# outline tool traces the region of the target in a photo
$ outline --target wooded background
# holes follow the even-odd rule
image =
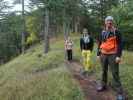
[[[103,27],[104,23],[104,20],[107,15],[109,15],[113,16],[115,20],[115,24],[119,29],[123,35],[124,48],[129,50],[133,50],[133,34],[132,36],[133,30],[133,1],[131,0],[28,0],[31,2],[26,6],[24,0],[14,0],[14,5],[19,4],[23,5],[22,6],[22,11],[18,12],[19,11],[7,11],[13,7],[9,6],[8,2],[4,0],[0,0],[0,62],[1,64],[6,62],[10,60],[16,56],[22,53],[31,46],[39,42],[44,41],[44,53],[48,53],[50,46],[49,39],[51,38],[55,38],[59,36],[64,36],[64,39],[68,37],[71,34],[80,34],[82,29],[82,28],[86,27],[89,31],[95,38],[96,39],[98,35],[101,31]],[[30,10],[25,9],[27,6]]]

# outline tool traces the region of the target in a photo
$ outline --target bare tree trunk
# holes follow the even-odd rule
[[[66,19],[67,21],[66,14],[66,10],[64,8],[63,13],[63,27],[64,39],[67,39],[68,36],[67,31],[67,23]]]
[[[67,26],[65,20],[63,23],[63,27],[64,39],[67,39]]]
[[[75,21],[74,30],[75,33],[78,33],[78,23],[79,22]]]
[[[44,41],[44,53],[48,53],[49,49],[49,11],[46,7],[45,16],[45,28]]]
[[[22,0],[22,15],[23,27],[23,31],[21,35],[22,35],[22,39],[21,42],[22,46],[22,50],[21,50],[24,55],[25,51],[25,26],[26,28],[25,24],[25,20],[24,7],[24,0]]]
[[[63,22],[63,26],[64,38],[67,39],[69,35],[70,31],[70,24],[66,22]]]
[[[71,30],[70,26],[70,22],[68,20],[67,24],[67,28],[66,26],[67,32],[67,38],[70,34]]]
[[[77,17],[74,23],[74,32],[77,33],[78,33],[79,29],[78,30],[79,26],[79,17]]]

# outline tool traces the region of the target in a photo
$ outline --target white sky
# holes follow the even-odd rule
[[[16,0],[4,0],[7,1],[10,6],[13,6],[13,8],[8,11],[21,11],[22,10],[22,6],[19,4],[14,5],[13,2],[14,1]],[[28,5],[29,1],[27,0],[23,0],[25,1],[25,5]],[[26,10],[29,10],[27,9],[29,8],[25,7]]]

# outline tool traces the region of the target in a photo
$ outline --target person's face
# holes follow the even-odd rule
[[[113,25],[113,21],[111,20],[107,20],[109,21],[105,21],[105,23],[106,27],[111,28]]]
[[[88,34],[88,30],[87,29],[83,29],[83,34]]]

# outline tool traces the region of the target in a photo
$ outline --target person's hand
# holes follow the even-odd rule
[[[115,61],[117,62],[115,63],[120,63],[121,62],[121,58],[120,57],[116,57]]]

